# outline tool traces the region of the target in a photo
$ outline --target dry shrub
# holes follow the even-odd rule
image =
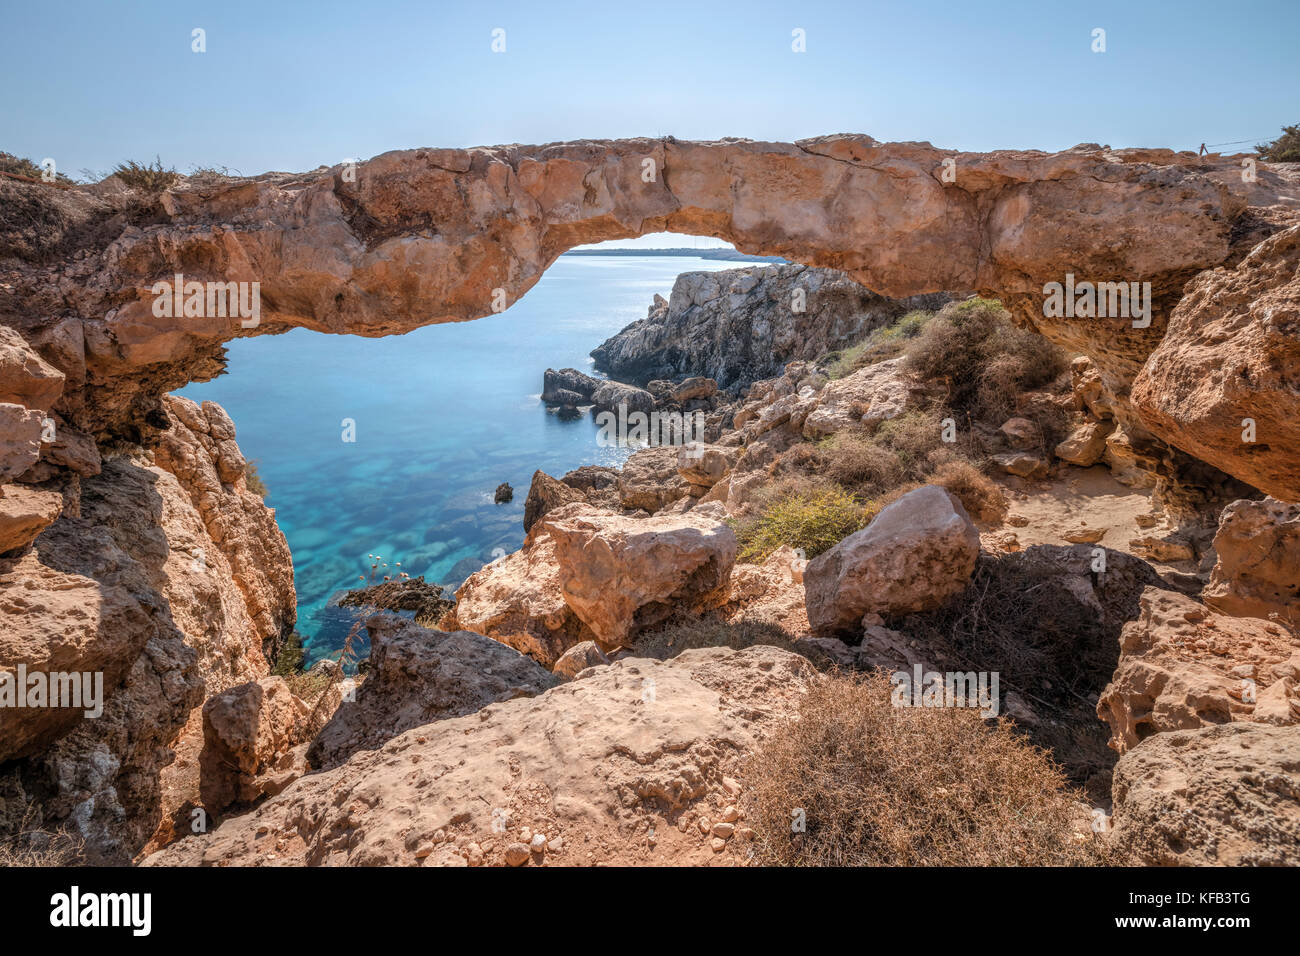
[[[940,465],[929,477],[929,483],[938,484],[959,498],[968,513],[975,522],[996,525],[1002,522],[1008,512],[1008,502],[1000,486],[970,462],[962,460],[953,460]]]
[[[1014,412],[1016,395],[1026,390],[1039,387],[1053,381],[1066,367],[1066,354],[1042,336],[1013,326],[1008,314],[997,300],[972,299],[947,305],[907,344],[908,368],[923,380],[947,383],[949,406],[959,412],[971,414],[979,420],[999,424]]]
[[[33,825],[35,810],[29,807],[13,835],[0,838],[0,868],[61,867],[83,865],[86,861],[84,840],[77,834],[64,830],[44,830]]]
[[[632,643],[633,656],[665,660],[690,649],[710,647],[728,647],[734,650],[741,650],[756,645],[770,645],[786,650],[801,652],[790,633],[773,623],[743,620],[728,622],[711,615],[700,618],[683,617],[639,636]]]
[[[1061,773],[1046,754],[1013,732],[1003,720],[988,724],[971,709],[894,707],[888,676],[880,671],[861,675],[836,674],[814,684],[802,701],[797,718],[767,735],[747,764],[745,775],[749,785],[747,819],[756,832],[756,862],[781,865],[997,866],[1082,865],[1107,862],[1105,844],[1089,832]],[[806,833],[792,833],[792,812],[803,809]]]
[[[774,475],[780,476],[791,474],[820,474],[825,466],[825,457],[817,444],[800,440],[781,454],[772,470]]]
[[[820,473],[848,489],[867,495],[873,495],[897,486],[904,478],[904,470],[898,454],[873,441],[865,435],[846,431],[834,435],[817,445]]]
[[[754,517],[742,519],[734,526],[740,545],[738,560],[747,563],[761,563],[774,551],[783,545],[803,550],[808,558],[815,557],[865,525],[864,509],[851,495],[839,488],[832,487],[809,494],[797,494],[782,498],[767,505]]]
[[[960,457],[960,451],[953,445],[942,441],[943,425],[941,412],[933,410],[912,410],[881,423],[874,432],[873,441],[895,453],[902,471],[902,476],[909,480],[919,480],[945,462]]]
[[[153,193],[165,191],[181,178],[174,168],[165,167],[157,156],[153,164],[143,164],[131,159],[115,167],[112,173],[128,187]]]
[[[981,554],[967,590],[942,607],[889,622],[927,650],[926,666],[936,670],[999,672],[1001,691],[1017,693],[1039,718],[1025,729],[1040,746],[1049,747],[1071,778],[1099,800],[1109,795],[1109,774],[1117,755],[1105,748],[1107,733],[1095,710],[1099,693],[1112,678],[1119,658],[1119,636],[1123,624],[1137,616],[1143,587],[1162,584],[1152,569],[1137,558],[1109,551],[1107,573],[1091,577],[1093,599],[1073,585],[1074,572],[1062,570],[1061,560],[1071,549],[1038,545],[1015,554]]]

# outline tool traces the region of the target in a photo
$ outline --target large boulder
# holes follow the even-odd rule
[[[454,602],[443,597],[443,587],[425,582],[424,575],[415,578],[391,580],[345,592],[334,601],[340,607],[365,607],[380,611],[403,611],[412,612],[415,623],[424,627],[436,627],[445,614],[454,607]]]
[[[711,865],[744,863],[747,845],[739,827],[728,827],[728,838],[714,837],[711,825],[744,796],[745,761],[762,735],[793,715],[815,671],[804,657],[766,645],[737,652],[726,648],[691,649],[668,661],[627,659],[593,669],[538,696],[495,703],[478,712],[405,730],[375,749],[357,752],[340,766],[308,776],[248,814],[225,821],[211,834],[192,836],[147,859],[144,865],[504,865],[525,829],[544,836],[535,853],[510,862],[580,865],[618,864]]]
[[[336,767],[358,750],[373,750],[409,728],[477,712],[491,703],[539,694],[559,681],[532,660],[509,647],[478,634],[462,631],[449,633],[422,628],[397,615],[385,614],[370,617],[365,624],[371,640],[370,668],[351,702],[345,700],[311,745],[307,756],[314,768]]]
[[[530,657],[549,668],[571,647],[595,636],[565,601],[561,586],[562,575],[557,560],[555,545],[544,520],[530,529],[520,550],[493,561],[468,577],[456,592],[456,604],[439,625],[444,630],[470,630],[501,642]]]
[[[27,485],[13,484],[0,487],[0,554],[24,547],[29,544],[60,515],[63,507],[63,496],[60,492]]]
[[[693,443],[679,447],[677,451],[677,472],[692,488],[702,494],[728,475],[741,453],[741,448]]]
[[[1217,559],[1209,582],[1202,595],[1207,604],[1230,615],[1278,619],[1293,629],[1300,629],[1300,505],[1284,503],[1270,497],[1261,501],[1241,500],[1229,504],[1222,513],[1214,542]]]
[[[691,485],[678,471],[679,446],[665,446],[644,447],[633,453],[624,463],[617,480],[617,489],[621,507],[631,510],[644,510],[652,514],[690,494]]]
[[[0,482],[8,482],[28,471],[39,459],[44,416],[40,412],[18,404],[0,402]]]
[[[601,512],[587,506],[571,505],[552,514],[543,523],[554,542],[564,599],[604,647],[621,645],[629,636],[677,611],[701,611],[721,605],[727,599],[729,578],[737,551],[736,537],[727,525],[713,518],[690,513],[638,519]]]
[[[572,398],[589,402],[595,390],[601,385],[603,381],[571,368],[558,370],[547,368],[544,374],[544,387],[541,396],[542,401],[548,404],[570,404]]]
[[[1192,278],[1169,320],[1168,329],[1132,384],[1131,399],[1148,430],[1182,450],[1282,500],[1300,502],[1300,394],[1295,373],[1300,366],[1300,225],[1294,225],[1261,242],[1236,267],[1207,270]]]
[[[887,617],[932,609],[961,591],[971,577],[979,552],[979,534],[960,502],[939,486],[927,485],[906,494],[882,510],[867,528],[855,532],[809,563],[804,575],[808,618],[813,631],[828,634],[855,627],[868,611]]]
[[[591,395],[592,403],[600,410],[612,413],[626,415],[633,413],[648,414],[656,409],[655,397],[648,391],[634,386],[612,381],[601,382]],[[627,427],[631,429],[634,423],[629,422]]]
[[[1084,423],[1073,430],[1066,438],[1056,445],[1054,452],[1057,458],[1077,466],[1088,467],[1098,463],[1102,458],[1106,450],[1106,440],[1115,427],[1113,422],[1105,421]]]
[[[775,549],[761,564],[736,564],[732,571],[729,598],[725,610],[730,622],[774,623],[794,639],[809,635],[803,580],[807,561],[787,545]]]
[[[537,469],[532,477],[529,491],[524,505],[523,526],[526,533],[531,530],[535,523],[549,512],[566,504],[587,501],[586,496],[579,490]]]
[[[314,717],[325,712],[325,706],[337,707],[341,696],[334,686],[316,708],[295,696],[282,677],[268,677],[231,688],[207,700],[202,710],[204,744],[199,758],[200,796],[207,812],[217,813],[234,804],[250,804],[264,796],[276,794],[308,769],[301,752],[294,752],[322,727],[325,721]]]
[[[11,403],[42,411],[49,411],[62,394],[66,376],[37,354],[18,331],[7,326],[0,325],[0,403]]]
[[[1141,864],[1159,866],[1300,866],[1300,728],[1233,723],[1190,730],[1175,730],[1150,737],[1122,757],[1113,770],[1113,842]]]
[[[1300,700],[1292,684],[1300,674],[1300,643],[1284,628],[1267,621],[1214,614],[1193,599],[1173,591],[1148,588],[1142,594],[1139,616],[1125,625],[1120,637],[1120,659],[1113,677],[1098,699],[1097,714],[1112,727],[1111,747],[1122,754],[1153,734],[1232,722],[1266,719],[1271,723],[1291,723],[1300,717]]]

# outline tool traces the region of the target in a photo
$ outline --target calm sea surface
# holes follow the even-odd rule
[[[544,369],[570,367],[591,372],[590,350],[630,322],[644,316],[654,293],[667,295],[680,272],[738,268],[745,264],[692,258],[562,256],[531,291],[504,313],[470,322],[432,326],[400,336],[372,339],[298,331],[231,342],[228,373],[212,382],[192,384],[179,393],[196,401],[213,400],[225,407],[236,424],[241,450],[256,463],[293,554],[298,602],[298,630],[305,636],[309,663],[340,647],[358,612],[328,606],[329,597],[370,574],[370,554],[379,554],[394,578],[400,570],[436,583],[456,584],[493,557],[494,550],[515,551],[523,541],[522,511],[534,469],[558,475],[584,464],[619,465],[626,451],[596,446],[596,427],[590,416],[565,423],[539,401]],[[493,490],[504,480],[515,488],[513,503],[494,505]],[[343,419],[354,419],[356,442],[343,442]]]

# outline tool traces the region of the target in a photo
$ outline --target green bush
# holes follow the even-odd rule
[[[746,563],[761,563],[774,551],[783,545],[803,550],[808,558],[814,557],[865,525],[865,510],[851,495],[839,488],[827,488],[807,493],[796,493],[769,504],[755,517],[740,520],[735,527],[741,548],[737,559]]]
[[[261,478],[256,465],[256,460],[246,461],[245,474],[245,479],[248,489],[265,500],[269,495],[269,490]]]
[[[1275,163],[1288,162],[1300,162],[1300,125],[1283,126],[1283,135],[1270,143],[1260,144],[1255,148],[1264,160]]]
[[[907,313],[890,325],[875,330],[863,341],[845,350],[828,356],[827,374],[833,379],[842,378],[866,366],[893,358],[902,352],[908,340],[916,337],[933,313],[916,310]]]

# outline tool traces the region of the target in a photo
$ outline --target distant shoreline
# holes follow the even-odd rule
[[[562,255],[573,256],[639,257],[647,256],[660,257],[693,257],[714,260],[778,264],[786,262],[782,257],[749,255],[733,249],[721,248],[711,248],[701,249],[677,247],[641,249],[629,248],[612,249],[568,250]]]

